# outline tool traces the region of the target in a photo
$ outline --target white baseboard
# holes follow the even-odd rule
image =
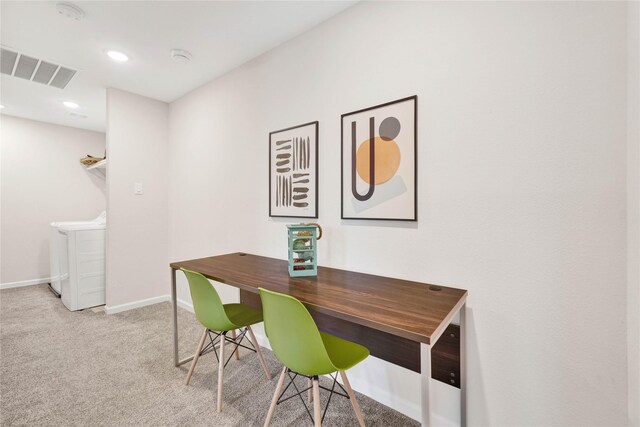
[[[20,287],[36,285],[50,283],[52,278],[48,277],[46,278],[35,279],[13,282],[11,282],[0,284],[0,289],[7,289]]]
[[[193,305],[183,300],[179,299],[177,301],[178,308],[179,307],[186,310],[192,312],[190,313],[194,313],[194,310]],[[171,299],[169,296],[169,301],[171,301]]]
[[[164,302],[171,301],[170,295],[163,295],[141,300],[140,300],[114,306],[105,306],[105,310],[106,314],[113,314],[117,313],[147,306]]]
[[[106,314],[113,314],[117,313],[147,306],[164,302],[171,302],[171,295],[162,295],[155,297],[114,306],[105,306],[105,310]],[[193,313],[194,311],[192,304],[189,303],[178,298],[178,306],[183,309],[187,310]]]

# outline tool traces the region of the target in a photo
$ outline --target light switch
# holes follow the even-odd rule
[[[134,186],[134,194],[137,195],[142,195],[143,193],[143,188],[142,183],[135,183]]]

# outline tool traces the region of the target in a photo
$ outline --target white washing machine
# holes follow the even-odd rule
[[[69,310],[74,311],[105,304],[105,248],[106,224],[89,224],[79,225],[59,225],[58,232],[61,299],[63,303]]]
[[[54,222],[50,223],[49,243],[50,255],[50,275],[51,279],[50,286],[51,289],[59,298],[61,294],[61,286],[60,267],[59,256],[60,246],[58,230],[60,226],[87,225],[95,224],[100,225],[106,225],[106,211],[103,211],[98,217],[92,220],[80,221],[76,221]]]

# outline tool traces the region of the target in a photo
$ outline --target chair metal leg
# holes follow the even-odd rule
[[[237,345],[234,351],[236,361],[240,359],[238,348],[238,346]],[[235,342],[236,338],[236,332],[235,330],[231,330],[230,333],[231,337]]]
[[[275,411],[275,408],[286,376],[287,370],[286,365],[283,369],[277,384],[268,412],[267,417],[264,424],[264,427],[268,427]]]
[[[224,332],[220,340],[220,354],[218,368],[218,379],[217,402],[217,412],[220,413],[222,409],[223,383],[223,373],[225,362],[225,354],[224,356],[225,342],[226,340],[224,334]]]
[[[365,427],[365,425],[361,411],[358,403],[357,402],[356,397],[351,387],[346,374],[344,371],[339,371],[340,375],[345,387],[355,413],[359,423],[360,427]]]
[[[308,388],[309,386],[308,393],[308,402],[310,402],[310,404],[313,400],[312,381],[311,378],[308,378]]]
[[[201,353],[207,336],[208,330],[209,329],[205,328],[202,335],[200,340],[196,351],[193,357],[193,360],[185,381],[185,385],[188,385],[189,383],[195,368],[197,362]]]
[[[319,391],[319,382],[318,377],[314,377],[312,381],[313,385],[313,395],[314,417],[314,427],[321,427],[322,420]]]
[[[267,369],[264,359],[257,341],[255,336],[250,326],[247,326],[247,330],[248,330],[251,341],[256,350],[260,363],[265,373],[268,380],[271,380],[272,377]]]

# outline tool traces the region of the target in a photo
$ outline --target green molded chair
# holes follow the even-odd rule
[[[205,327],[184,384],[188,385],[200,355],[213,351],[218,359],[218,373],[217,412],[221,412],[222,406],[223,382],[223,369],[234,354],[239,359],[238,347],[242,347],[257,353],[261,365],[268,379],[271,379],[255,336],[251,328],[252,325],[263,321],[262,312],[246,305],[240,304],[223,304],[216,290],[206,277],[199,273],[182,269],[188,279],[190,291],[197,320]],[[225,341],[235,346],[230,356],[225,360]],[[251,348],[241,344],[248,332]],[[241,329],[240,335],[236,336],[236,329]],[[208,336],[210,343],[203,346]],[[216,349],[217,345],[219,349],[219,355]]]
[[[368,349],[362,346],[320,331],[308,311],[300,301],[290,296],[260,288],[266,332],[273,351],[279,360],[285,365],[280,376],[264,425],[268,426],[275,410],[276,405],[296,395],[300,396],[304,391],[308,391],[310,400],[314,405],[314,414],[311,418],[316,426],[320,426],[333,394],[339,394],[350,399],[356,416],[361,427],[365,426],[361,411],[347,377],[345,371],[364,360],[369,354]],[[318,376],[336,372],[341,376],[344,387],[337,382],[337,374],[333,377],[333,387],[329,389],[319,385]],[[320,387],[331,392],[324,412],[321,417],[319,393]],[[298,375],[307,377],[310,384],[307,389],[299,391],[293,381]],[[282,397],[292,383],[298,393],[284,399]],[[281,392],[286,375],[290,380],[289,385]],[[335,391],[336,384],[340,386],[346,395]]]

